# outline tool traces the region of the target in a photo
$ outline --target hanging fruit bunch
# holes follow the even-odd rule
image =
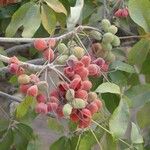
[[[89,79],[89,77],[94,77],[96,78],[102,76],[103,74],[107,74],[110,62],[112,62],[112,55],[113,55],[111,51],[113,46],[115,47],[120,45],[120,39],[115,35],[117,32],[117,27],[111,25],[108,20],[104,19],[102,23],[103,30],[102,33],[93,30],[89,33],[93,41],[95,39],[100,42],[92,44],[92,53],[88,52],[88,50],[83,47],[79,46],[75,41],[69,41],[67,45],[62,42],[57,43],[54,37],[48,40],[38,39],[34,41],[34,45],[35,49],[41,53],[46,62],[43,66],[42,70],[34,74],[30,74],[27,70],[29,68],[25,68],[16,57],[9,58],[9,71],[14,74],[18,75],[18,81],[20,85],[20,92],[28,96],[35,97],[36,101],[35,111],[40,114],[54,114],[58,118],[64,118],[69,119],[73,122],[77,123],[79,128],[86,128],[90,126],[92,121],[92,116],[96,113],[100,111],[102,107],[102,102],[98,96],[95,92],[91,91],[92,87],[92,83]],[[51,71],[55,72],[59,79],[58,83],[53,82],[55,88],[51,89],[49,87],[49,83],[45,80],[41,80],[39,77],[40,73],[44,72],[48,68],[48,72],[47,76],[50,76]],[[57,68],[61,66],[61,70]],[[91,56],[95,55],[96,57]]]

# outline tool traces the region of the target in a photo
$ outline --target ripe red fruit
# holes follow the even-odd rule
[[[39,103],[43,102],[41,103],[44,103],[46,102],[46,95],[42,94],[38,94],[36,98],[37,102]]]
[[[91,57],[89,56],[83,56],[81,60],[81,62],[85,65],[83,66],[88,67],[90,65],[91,61]]]
[[[89,75],[92,76],[97,76],[99,73],[99,66],[95,64],[90,64],[88,68],[89,71]]]
[[[105,60],[102,58],[98,58],[94,60],[93,63],[99,66],[100,67],[101,67],[105,64]]]
[[[77,111],[77,109],[73,109],[71,115],[70,113],[70,118],[72,122],[76,122],[75,123],[79,121],[78,109]]]
[[[27,91],[27,95],[30,96],[36,97],[38,94],[38,89],[37,85],[34,85],[30,87]]]
[[[125,18],[129,15],[128,8],[122,8],[124,9],[119,9],[115,12],[115,16],[121,18]]]
[[[59,101],[56,97],[52,96],[50,98],[50,102],[55,103],[57,103],[58,105]]]
[[[76,91],[75,96],[75,98],[80,98],[84,100],[87,100],[88,95],[87,91],[79,89],[80,90]]]
[[[29,89],[31,85],[29,84],[21,84],[19,87],[19,91],[24,94],[27,94],[27,90]]]
[[[97,106],[99,111],[102,107],[102,101],[98,99],[92,102],[95,103]]]
[[[86,108],[85,108],[81,110],[79,114],[80,119],[83,120],[81,119],[91,118],[92,116],[90,110],[89,110]]]
[[[72,80],[69,86],[70,88],[76,90],[80,89],[81,85],[81,78],[76,78]]]
[[[106,64],[103,64],[101,68],[103,70],[101,71],[108,72],[109,68],[109,65],[105,63]]]
[[[68,83],[61,81],[60,83],[59,81],[58,88],[60,92],[66,92],[69,88],[69,87]]]
[[[30,80],[32,83],[36,83],[40,81],[40,79],[36,76],[38,75],[32,74],[30,76]]]
[[[58,108],[58,104],[53,102],[49,102],[47,103],[48,111],[49,112],[56,112],[57,108]]]
[[[92,87],[92,83],[88,80],[86,80],[82,82],[81,89],[84,90],[89,91]]]
[[[52,48],[56,45],[56,40],[54,39],[49,39],[47,42],[49,47],[53,47]]]
[[[80,61],[75,61],[74,64],[74,70],[76,71],[82,69],[80,68],[84,68],[84,64]]]
[[[46,114],[48,113],[47,106],[45,103],[38,103],[35,108],[35,112],[37,113]]]
[[[74,76],[74,69],[71,67],[67,67],[65,68],[64,69],[64,74],[69,78]]]
[[[21,63],[20,62],[16,56],[12,56],[14,57],[9,58],[9,64],[13,63],[17,64]]]
[[[9,72],[13,74],[16,74],[19,68],[19,66],[17,64],[13,63],[11,63],[8,67]]]
[[[93,102],[88,105],[87,104],[87,109],[90,110],[90,111],[92,115],[98,111],[98,107],[96,103],[93,101]]]
[[[38,39],[34,41],[34,46],[37,50],[41,52],[45,50],[47,47],[47,42],[45,40],[41,39]]]
[[[56,111],[58,117],[61,118],[64,116],[63,111],[63,107],[62,106],[58,106],[57,110]]]
[[[54,59],[54,51],[50,48],[48,48],[48,49],[44,51],[43,56],[44,58],[50,62],[52,62]]]
[[[81,128],[85,128],[89,127],[91,123],[91,119],[89,118],[87,119],[83,119],[79,121],[79,123],[78,127]]]
[[[16,75],[21,75],[25,73],[25,72],[24,68],[20,67],[19,67],[16,73]]]
[[[74,72],[80,76],[82,80],[86,80],[88,78],[89,72],[87,68],[83,67],[84,68],[81,68],[75,71],[77,72]]]
[[[59,93],[57,89],[53,89],[50,93],[50,97],[53,96],[57,98],[58,100],[59,98]]]

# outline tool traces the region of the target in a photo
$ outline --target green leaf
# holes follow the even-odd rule
[[[143,137],[142,137],[136,124],[132,122],[132,126],[131,135],[131,139],[132,143],[136,144],[143,143]]]
[[[32,97],[27,96],[17,107],[16,110],[16,116],[17,118],[21,118],[25,116],[29,108],[33,102],[34,98]]]
[[[106,83],[102,83],[101,86],[100,84],[96,90],[97,93],[111,93],[120,94],[121,92],[119,86],[113,83],[108,82],[104,82]]]
[[[19,28],[24,24],[24,19],[28,10],[33,4],[34,3],[30,2],[28,3],[27,3],[21,6],[13,15],[11,21],[6,30],[6,36],[10,36],[10,37],[14,36],[18,29]]]
[[[1,118],[0,123],[0,132],[7,129],[9,124],[9,121],[5,120],[2,120]]]
[[[127,129],[129,120],[129,107],[127,103],[126,97],[124,95],[120,101],[119,106],[116,108],[109,121],[109,125],[110,131],[111,131],[113,136],[117,138],[119,138],[123,137],[123,136],[125,133]]]
[[[150,14],[150,1],[148,0],[130,0],[128,5],[129,9],[129,12],[130,16],[134,22],[138,24],[140,26],[146,31],[144,32],[149,32],[150,30],[150,16],[147,14]]]
[[[147,102],[150,101],[150,84],[145,84],[147,85],[138,85],[131,88],[125,92],[125,94],[131,101],[131,107],[136,107],[134,108],[142,106]]]
[[[52,8],[55,12],[60,13],[65,13],[63,14],[67,15],[67,12],[65,8],[62,3],[57,0],[44,0],[50,8]]]
[[[26,13],[26,15],[23,20],[24,20],[24,24],[23,25],[24,29],[22,33],[22,36],[25,37],[32,37],[40,26],[41,22],[40,13],[40,5],[34,4],[35,5],[31,5],[31,6]]]
[[[3,134],[2,138],[0,140],[0,149],[3,150],[10,150],[11,145],[13,144],[13,134],[12,129],[8,129],[10,130],[7,130],[7,132]]]
[[[42,23],[47,32],[51,35],[55,30],[56,24],[56,19],[54,11],[46,5],[42,5],[41,11],[41,15]]]
[[[130,73],[135,73],[135,71],[134,67],[128,64],[121,61],[117,61],[113,62],[110,66],[110,69],[113,69],[123,71]]]
[[[145,39],[141,39],[140,41],[133,46],[128,55],[128,59],[129,63],[133,64],[137,64],[137,65],[141,66],[145,60],[150,49],[150,41]]]
[[[138,125],[142,128],[144,128],[150,126],[150,121],[149,117],[150,111],[150,102],[146,103],[137,113],[137,119]]]
[[[27,150],[41,150],[42,149],[42,145],[40,140],[39,139],[35,139],[35,140],[30,141],[28,145]]]

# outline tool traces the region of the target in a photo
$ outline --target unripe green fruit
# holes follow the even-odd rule
[[[119,37],[118,37],[115,35],[113,40],[112,43],[113,46],[119,46],[120,45],[120,41]]]
[[[103,43],[102,46],[104,50],[111,51],[112,49],[112,45],[109,43]]]
[[[77,46],[73,48],[72,51],[73,56],[74,55],[79,59],[80,59],[84,56],[85,52],[85,50],[81,47],[77,47]]]
[[[68,48],[72,48],[78,45],[77,44],[75,41],[72,40],[67,43]]]
[[[114,39],[114,35],[112,33],[108,32],[103,35],[103,39],[102,42],[105,43],[111,43]]]
[[[85,102],[87,101],[83,101],[85,100],[78,98],[74,98],[76,99],[73,99],[72,103],[72,107],[76,109],[80,109],[85,108],[87,103]]]
[[[64,55],[60,56],[57,60],[58,63],[63,65],[64,64],[65,64],[68,59],[69,56],[67,55]]]
[[[71,114],[72,110],[72,106],[69,104],[65,104],[63,107],[63,113],[65,117],[67,117]]]
[[[29,75],[23,74],[19,76],[18,79],[19,84],[28,84],[30,81],[30,77],[28,76]]]
[[[58,47],[57,47],[59,54],[68,54],[69,52],[68,48],[67,47],[64,43],[62,43],[58,44]]]
[[[108,30],[111,25],[110,21],[107,19],[103,19],[101,23],[102,27],[105,32],[108,32]]]
[[[37,88],[38,86],[39,91],[44,92],[46,91],[48,87],[48,83],[45,81],[41,81],[37,83]]]
[[[97,99],[97,94],[94,92],[89,92],[88,95],[88,102],[90,102],[90,103],[95,100]]]
[[[96,31],[91,31],[90,33],[90,37],[96,40],[99,40],[99,42],[102,38],[102,34],[100,32]]]
[[[78,60],[76,56],[74,55],[70,55],[68,59],[69,60],[77,61]]]
[[[73,89],[69,89],[69,91],[68,89],[65,96],[67,100],[68,101],[72,101],[74,99],[75,95],[75,91]]]
[[[116,26],[112,25],[111,25],[108,30],[108,32],[113,33],[111,34],[116,34],[118,30],[118,28]]]
[[[110,51],[105,59],[110,62],[112,62],[116,60],[116,56],[111,52]]]

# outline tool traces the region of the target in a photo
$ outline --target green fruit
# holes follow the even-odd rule
[[[116,56],[111,52],[109,52],[105,59],[110,62],[112,62],[116,60]]]
[[[80,59],[84,56],[85,52],[85,50],[81,47],[76,47],[78,46],[75,47],[71,50],[73,55],[74,55],[79,59]]]
[[[59,53],[60,54],[68,54],[69,52],[68,48],[67,47],[64,43],[60,43],[60,45],[59,43],[57,49]]]
[[[73,99],[72,103],[72,107],[76,109],[80,109],[85,108],[87,103],[85,102],[87,101],[83,101],[85,100],[78,98],[74,98],[76,99]]]
[[[41,81],[37,83],[37,86],[39,91],[43,92],[47,91],[48,87],[48,83],[45,81]]]
[[[67,45],[69,48],[73,48],[73,47],[77,46],[77,43],[73,40],[72,40],[68,42]]]
[[[101,40],[102,38],[102,34],[100,32],[96,31],[91,31],[90,33],[90,37],[96,40]]]
[[[103,35],[103,39],[102,42],[105,43],[111,43],[114,39],[114,35],[112,33],[108,32]]]
[[[65,104],[63,107],[63,113],[65,117],[67,117],[71,114],[72,110],[72,106],[69,104]]]
[[[112,49],[112,45],[109,43],[106,43],[102,44],[103,49],[109,51],[113,50]]]
[[[70,55],[68,59],[69,60],[77,61],[78,59],[76,56],[72,55]]]
[[[67,100],[68,101],[72,101],[74,99],[75,95],[75,91],[73,89],[69,89],[69,91],[68,89],[65,96]]]
[[[111,34],[116,34],[118,30],[118,28],[116,26],[112,25],[111,25],[108,30],[108,32],[113,33]]]
[[[118,37],[115,35],[113,40],[112,43],[113,46],[119,46],[120,45],[120,41],[119,37]]]
[[[94,92],[89,92],[88,95],[88,102],[90,103],[98,98],[96,93]]]
[[[105,32],[108,32],[108,30],[111,25],[110,21],[107,19],[103,19],[101,23],[102,27]]]
[[[18,79],[18,83],[21,84],[28,84],[30,81],[30,77],[28,75],[24,74],[20,75],[19,75]]]
[[[63,64],[61,65],[65,64],[69,57],[68,55],[64,55],[60,56],[57,60],[58,64]]]

